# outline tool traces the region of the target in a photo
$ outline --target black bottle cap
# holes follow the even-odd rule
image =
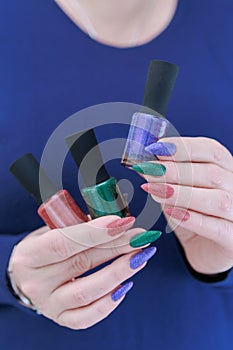
[[[149,65],[146,84],[144,93],[143,106],[151,109],[157,112],[163,116],[165,116],[166,111],[169,100],[177,77],[179,68],[175,64],[163,61],[156,60],[152,60]]]
[[[10,171],[16,178],[19,182],[35,200],[39,204],[40,204],[53,196],[58,190],[50,180],[45,173],[41,168],[39,164],[32,154],[28,153],[17,159],[10,167]],[[40,188],[43,188],[43,201],[42,201]]]
[[[85,184],[87,187],[95,185],[103,182],[109,179],[109,175],[103,163],[102,157],[95,134],[93,129],[90,129],[74,134],[67,137],[65,139],[70,150],[72,156],[76,164],[79,169]],[[99,169],[96,175],[95,169]]]

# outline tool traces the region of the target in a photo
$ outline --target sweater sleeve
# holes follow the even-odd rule
[[[6,305],[10,306],[15,307],[33,315],[36,315],[36,313],[20,304],[11,292],[7,284],[6,274],[10,257],[12,252],[15,245],[25,237],[28,233],[21,233],[23,234],[15,235],[4,235],[0,234],[0,308],[2,305]]]
[[[214,287],[227,289],[232,291],[233,293],[233,270],[232,268],[226,271],[219,273],[211,275],[207,275],[200,273],[196,271],[190,266],[188,262],[185,263],[189,265],[188,268],[193,277],[204,283],[208,283],[210,286]]]
[[[232,268],[226,272],[225,278],[220,281],[218,281],[212,282],[213,286],[216,287],[223,288],[228,290],[232,292],[233,294],[233,268]]]
[[[208,283],[210,286],[215,287],[229,289],[233,291],[233,268],[223,272],[211,275],[208,275],[200,273],[193,269],[191,265],[189,263],[184,252],[184,250],[177,238],[176,239],[177,243],[181,254],[184,260],[186,266],[192,276],[196,279],[204,283]]]

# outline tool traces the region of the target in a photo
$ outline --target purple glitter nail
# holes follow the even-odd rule
[[[151,258],[155,253],[156,251],[156,247],[150,247],[145,249],[133,256],[130,260],[130,266],[132,269],[136,269]]]
[[[111,297],[114,302],[115,302],[121,298],[127,293],[130,291],[133,286],[133,282],[129,282],[127,283],[126,283],[119,287],[116,291],[112,293]]]
[[[153,155],[160,156],[170,156],[175,154],[176,152],[176,145],[172,143],[160,142],[156,142],[158,143],[154,143],[146,147],[145,150],[153,154]]]
[[[136,163],[148,161],[155,160],[155,156],[152,153],[145,150],[145,147],[149,145],[158,141],[158,139],[164,137],[168,128],[170,124],[166,119],[154,116],[149,114],[137,112],[133,115],[125,148],[124,153],[122,160],[122,164],[126,166],[131,166]]]

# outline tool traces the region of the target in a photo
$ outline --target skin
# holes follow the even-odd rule
[[[124,231],[132,226],[133,222],[126,227],[122,227],[116,235],[112,236],[108,234],[107,225],[120,217],[110,215],[85,223],[61,229],[50,230],[44,227],[31,233],[16,246],[11,257],[9,268],[12,272],[11,277],[20,290],[32,301],[44,316],[63,326],[73,329],[85,329],[104,319],[121,303],[124,297],[116,302],[112,301],[111,296],[114,290],[118,288],[122,282],[131,277],[143,268],[146,263],[134,270],[130,268],[129,262],[131,257],[140,250],[130,247],[129,240],[136,235],[145,230],[136,228]],[[109,265],[85,277],[81,277],[84,273],[101,264],[119,256],[123,255]]]
[[[116,47],[126,47],[142,45],[150,41],[161,33],[169,24],[173,17],[177,7],[178,0],[102,0],[54,0],[57,4],[75,24],[85,32],[90,34],[96,40],[104,44]]]
[[[31,233],[15,247],[10,260],[11,277],[24,294],[37,306],[44,315],[60,325],[73,329],[84,329],[96,324],[107,316],[120,304],[124,297],[116,302],[111,301],[111,294],[120,284],[143,268],[145,264],[136,270],[129,269],[129,258],[138,251],[129,246],[129,239],[144,230],[138,228],[122,232],[117,236],[112,237],[107,234],[106,229],[107,224],[116,218],[108,216],[91,222],[103,225],[99,237],[100,241],[96,241],[96,227],[87,223],[60,230],[49,230],[46,226]],[[202,138],[180,138],[171,140],[177,145],[177,153],[172,157],[159,157],[160,161],[167,169],[165,176],[160,178],[144,176],[152,187],[159,183],[166,183],[174,187],[174,195],[166,200],[153,196],[156,201],[162,204],[164,209],[169,206],[187,209],[187,201],[190,218],[182,222],[167,217],[168,221],[183,246],[190,264],[199,272],[210,274],[224,271],[233,266],[233,187],[233,167],[231,154],[216,141]],[[143,1],[139,0],[102,0],[98,1],[80,0],[81,5],[95,27],[96,38],[99,42],[116,47],[125,47],[144,44],[157,36],[168,26],[174,15],[178,0]],[[85,31],[84,18],[74,5],[75,0],[54,0],[76,25]],[[111,264],[86,277],[80,277],[84,272],[119,255],[123,255]],[[88,232],[89,241],[80,245],[80,238]],[[78,278],[71,283],[72,278]]]
[[[115,303],[111,299],[111,294],[120,284],[143,268],[145,264],[135,270],[130,269],[129,264],[130,257],[138,251],[129,246],[129,240],[144,229],[132,229],[124,233],[124,237],[117,238],[108,236],[104,227],[96,242],[96,227],[91,226],[92,230],[88,232],[89,241],[85,243],[85,249],[79,241],[90,225],[100,222],[106,226],[109,221],[114,219],[109,216],[87,223],[60,230],[50,230],[46,227],[32,232],[15,247],[10,260],[11,278],[18,287],[44,315],[60,325],[73,329],[84,329],[96,324],[108,315],[120,304],[124,297]],[[117,47],[126,47],[143,44],[156,37],[168,26],[174,15],[178,0],[148,0],[144,1],[138,0],[101,0],[97,1],[89,0],[54,0],[57,4],[72,21],[86,32],[85,20],[87,15],[93,24],[96,38],[99,42]],[[85,272],[103,263],[119,256],[123,255],[110,265],[86,277],[79,277]],[[106,239],[102,247],[101,242],[101,237]],[[74,237],[79,238],[78,242],[74,242]],[[71,283],[72,278],[79,278]],[[82,12],[77,3],[81,4]]]
[[[164,211],[167,207],[174,208],[179,208],[190,217],[186,220],[177,220],[165,214],[169,224],[173,228],[176,235],[183,247],[190,265],[198,272],[206,274],[216,274],[230,269],[233,265],[233,159],[231,153],[222,145],[218,142],[212,139],[201,137],[194,138],[182,137],[172,137],[159,140],[162,142],[171,142],[175,144],[177,148],[177,152],[172,156],[159,156],[158,163],[163,164],[166,168],[166,172],[164,176],[158,177],[143,175],[149,184],[148,192],[151,193],[156,189],[157,184],[165,184],[173,188],[174,192],[170,198],[163,199],[153,195],[152,196],[154,200],[162,205]]]

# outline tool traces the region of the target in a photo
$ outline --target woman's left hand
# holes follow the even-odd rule
[[[151,145],[146,149],[158,156],[158,161],[136,164],[133,168],[143,174],[148,183],[141,186],[145,191],[151,194],[154,200],[160,203],[170,226],[174,231],[184,249],[187,258],[191,266],[198,272],[206,274],[216,274],[230,269],[233,265],[233,159],[231,154],[225,147],[215,140],[202,137],[193,138],[183,137],[172,137],[162,139],[156,144]]]

